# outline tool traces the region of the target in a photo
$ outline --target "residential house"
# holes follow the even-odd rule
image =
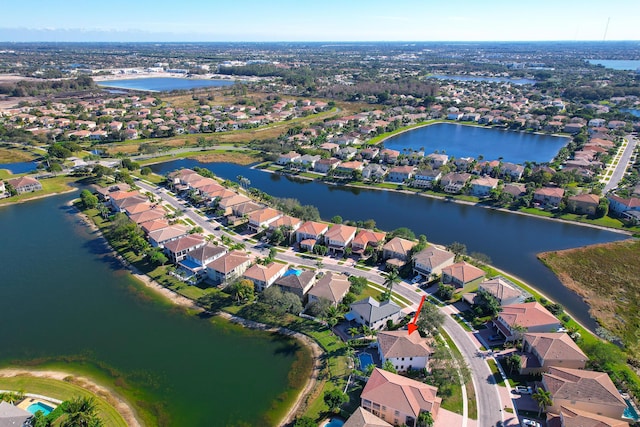
[[[20,194],[42,190],[42,186],[40,182],[36,179],[28,176],[24,176],[16,178],[7,180],[7,184],[11,185],[16,192]]]
[[[215,284],[222,284],[226,285],[241,276],[248,268],[251,262],[250,258],[246,253],[239,251],[232,251],[206,264],[206,272],[209,279]]]
[[[398,373],[413,370],[419,370],[428,369],[429,359],[433,352],[433,348],[426,339],[421,337],[419,333],[415,332],[410,334],[405,330],[397,330],[393,331],[381,331],[377,333],[378,351],[382,364],[390,361]]]
[[[5,427],[28,427],[32,425],[33,414],[26,410],[4,401],[0,400],[0,426]]]
[[[524,166],[508,162],[504,162],[499,165],[500,173],[500,177],[510,177],[513,181],[517,181],[521,179],[524,172]]]
[[[497,188],[499,180],[488,176],[482,177],[471,181],[470,186],[472,195],[481,198],[488,197],[493,189]]]
[[[277,228],[281,228],[286,238],[290,241],[292,235],[300,228],[303,223],[300,219],[286,215],[284,215],[269,224],[268,228],[268,232],[271,233]]]
[[[563,199],[564,193],[564,189],[556,187],[543,187],[535,191],[533,199],[534,201],[543,205],[551,207],[558,208]]]
[[[251,213],[248,218],[249,218],[248,226],[251,231],[257,232],[262,230],[268,228],[268,226],[279,218],[283,216],[283,213],[272,208],[265,208]]]
[[[152,209],[129,215],[130,219],[137,224],[140,225],[146,222],[154,220],[162,219],[166,216],[166,212],[161,206],[155,205],[157,206]]]
[[[387,261],[387,265],[391,265],[397,267],[402,267],[409,258],[412,248],[418,243],[397,237],[394,237],[383,246],[383,259]]]
[[[206,241],[204,237],[200,235],[194,234],[182,237],[164,244],[164,251],[173,263],[177,263],[183,260],[190,251],[206,245]]]
[[[159,219],[154,219],[146,221],[140,224],[141,228],[146,235],[149,235],[151,232],[163,229],[169,227],[170,225],[168,221],[162,218],[157,218]]]
[[[399,182],[401,183],[409,179],[413,176],[414,170],[413,166],[397,166],[390,169],[386,180],[392,182]]]
[[[206,276],[206,265],[211,262],[221,257],[227,253],[227,249],[222,246],[217,246],[207,242],[206,244],[190,251],[187,253],[185,258],[179,263],[180,267],[194,274],[198,274],[198,276],[202,277]]]
[[[445,284],[451,284],[457,287],[464,287],[464,286],[482,278],[487,274],[484,271],[464,261],[462,261],[442,268],[442,282]]]
[[[437,388],[418,381],[376,368],[375,368],[361,393],[361,407],[393,425],[405,425],[409,427],[417,427],[417,420],[421,412],[429,412],[436,421],[441,403],[441,398],[437,397]]]
[[[501,276],[498,276],[491,279],[485,280],[478,285],[478,291],[483,291],[494,297],[499,302],[501,306],[504,306],[523,303],[531,295],[522,290],[509,280]]]
[[[449,157],[449,156],[445,154],[432,153],[425,156],[428,163],[435,169],[437,169],[443,166],[448,163]]]
[[[343,425],[343,427],[393,427],[392,425],[376,416],[372,413],[368,411],[361,407],[358,407],[352,415],[347,419]]]
[[[362,171],[364,167],[364,163],[359,161],[347,161],[349,162],[344,162],[338,165],[335,169],[337,174],[344,175],[349,175],[356,171]]]
[[[396,150],[388,149],[384,149],[379,152],[380,156],[385,163],[392,164],[396,162],[400,154],[400,152]]]
[[[147,197],[135,192],[136,193],[128,197],[116,200],[112,197],[111,201],[110,201],[114,211],[117,212],[123,212],[128,213],[131,208],[136,205],[140,204],[147,203],[147,208],[142,210],[137,209],[133,209],[133,213],[138,213],[142,211],[151,209],[151,205]]]
[[[438,276],[442,273],[442,269],[454,264],[455,255],[452,253],[434,246],[430,246],[415,254],[413,258],[413,272],[417,275],[419,274],[428,279],[433,276]]]
[[[336,157],[337,157],[344,161],[347,161],[351,159],[356,155],[358,150],[356,148],[352,147],[343,147],[339,149],[338,149],[336,153]]]
[[[523,342],[521,360],[521,365],[518,372],[523,375],[536,374],[540,374],[548,371],[551,366],[578,369],[584,369],[588,358],[567,333],[549,332],[551,333],[525,333],[523,336]]]
[[[501,334],[509,341],[517,340],[521,337],[521,333],[516,329],[519,327],[524,328],[524,331],[529,333],[538,332],[551,332],[556,331],[561,327],[561,323],[557,318],[538,302],[531,302],[505,306],[493,321],[494,325]]]
[[[414,180],[411,185],[417,188],[431,188],[437,180],[441,179],[442,175],[441,171],[438,169],[422,169],[415,172],[414,176]]]
[[[300,246],[301,249],[312,250],[318,240],[323,234],[327,232],[328,228],[327,224],[320,223],[312,221],[307,221],[299,227],[296,233],[296,241]]]
[[[233,194],[228,195],[227,197],[221,198],[217,201],[216,206],[218,210],[222,211],[223,215],[228,215],[233,213],[233,208],[238,205],[251,201],[251,199],[243,195],[232,192]]]
[[[519,197],[525,194],[526,194],[526,188],[525,184],[518,184],[508,183],[506,184],[505,184],[502,190],[503,193],[506,193],[511,195],[515,198]]]
[[[112,210],[119,211],[118,204],[122,202],[125,199],[133,197],[137,197],[140,202],[148,200],[147,198],[143,196],[137,191],[115,191],[109,193],[108,201],[107,204]]]
[[[287,269],[287,264],[272,262],[267,265],[255,264],[245,271],[243,275],[244,278],[250,280],[254,283],[254,287],[257,292],[262,292],[273,284],[278,279],[283,276]]]
[[[595,194],[581,194],[574,196],[569,196],[567,199],[567,208],[572,212],[578,214],[592,215],[596,215],[595,214],[600,202],[600,197]]]
[[[547,412],[560,413],[562,406],[571,410],[575,409],[615,419],[622,419],[624,411],[628,406],[614,384],[606,373],[560,367],[550,367],[547,373],[542,374],[542,387],[551,394],[552,405],[547,408]]]
[[[320,160],[321,156],[317,155],[313,155],[305,154],[307,155],[303,155],[299,158],[293,162],[296,166],[301,167],[305,169],[314,169],[316,162]]]
[[[0,198],[4,197],[8,197],[4,194],[6,191],[6,187],[4,181],[1,181],[0,179]]]
[[[576,409],[575,407],[569,408],[561,405],[559,414],[549,413],[547,415],[547,427],[554,427],[558,426],[563,427],[582,427],[586,426],[605,427],[629,427],[629,423],[627,421],[608,417],[583,410]]]
[[[334,307],[341,303],[343,298],[349,291],[351,283],[349,281],[347,276],[341,273],[332,272],[328,272],[309,290],[308,295],[309,303],[323,299],[329,301]]]
[[[148,237],[150,244],[154,247],[164,248],[164,245],[169,242],[180,238],[187,235],[189,230],[187,227],[179,224],[175,224],[148,233]]]
[[[371,163],[363,168],[362,173],[362,177],[365,179],[376,180],[380,180],[384,177],[387,172],[387,168],[380,164],[375,163]]]
[[[470,179],[471,175],[467,173],[450,172],[442,177],[440,181],[440,185],[446,193],[457,193],[461,191]]]
[[[314,271],[308,270],[298,270],[292,274],[286,274],[279,278],[274,282],[282,291],[291,292],[298,296],[304,304],[307,294],[316,281],[316,275]]]
[[[401,309],[396,303],[390,300],[380,302],[370,296],[366,298],[355,302],[350,305],[350,311],[345,317],[349,320],[353,320],[360,324],[375,330],[381,330],[386,324],[389,319],[396,324],[402,316]]]
[[[321,159],[315,162],[314,171],[321,173],[325,173],[325,174],[334,169],[340,164],[340,160],[336,158],[332,157],[331,158]]]
[[[123,202],[122,211],[126,213],[130,217],[133,215],[139,214],[148,211],[152,210],[158,206],[149,202],[148,200],[146,201],[135,203],[130,203],[131,199],[128,199]]]
[[[363,229],[356,235],[351,243],[352,253],[361,255],[365,253],[367,247],[379,248],[382,242],[384,241],[386,234],[382,232],[376,232],[369,230]]]
[[[276,162],[279,166],[280,165],[284,166],[294,162],[299,159],[301,155],[297,153],[292,151],[292,152],[281,154]]]
[[[356,235],[357,228],[355,227],[339,224],[337,224],[328,229],[324,235],[324,240],[325,244],[330,252],[338,253],[337,252],[345,253],[344,252]]]
[[[606,197],[609,201],[609,210],[617,214],[622,216],[625,212],[634,211],[640,211],[640,198],[635,197],[625,198],[620,197],[614,194],[610,194]]]

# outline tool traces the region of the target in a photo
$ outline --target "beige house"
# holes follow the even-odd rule
[[[523,303],[530,295],[522,290],[510,281],[501,276],[499,276],[486,280],[479,284],[478,289],[486,292],[492,296],[503,306]]]
[[[349,417],[343,425],[343,427],[393,427],[392,425],[360,407],[358,407],[354,413]]]
[[[287,268],[286,264],[273,262],[267,265],[255,264],[245,271],[243,275],[244,278],[252,281],[256,291],[261,292],[272,285],[274,282],[284,274]]]
[[[593,194],[579,194],[581,195],[572,196],[568,197],[567,202],[567,208],[572,212],[578,214],[595,215],[595,214],[600,202],[600,196]]]
[[[505,337],[507,341],[512,341],[520,338],[520,333],[516,331],[516,327],[522,327],[527,333],[542,332],[550,332],[557,331],[561,324],[559,320],[538,302],[524,303],[504,306],[503,309],[493,321],[494,324],[500,333]]]
[[[410,370],[428,369],[429,359],[433,351],[426,338],[422,338],[419,333],[415,332],[408,334],[408,330],[398,330],[394,331],[381,331],[377,333],[378,347],[378,353],[383,364],[387,361],[390,361],[398,372],[402,372]]]
[[[403,265],[409,258],[412,249],[417,243],[409,240],[403,239],[399,237],[394,237],[386,243],[383,247],[383,259],[388,260],[393,260],[392,264],[398,264],[399,266]]]
[[[227,284],[239,277],[246,271],[250,263],[250,258],[246,253],[238,251],[232,251],[211,262],[206,265],[206,269],[207,275],[212,282],[216,284]]]
[[[361,407],[393,425],[405,425],[409,427],[415,427],[419,415],[423,412],[429,412],[436,421],[442,398],[437,397],[437,388],[418,381],[376,368],[371,375],[361,394]]]
[[[594,427],[629,427],[629,422],[600,415],[599,415],[575,408],[569,408],[562,406],[559,414],[549,413],[547,417],[547,426],[554,426],[559,425],[562,427],[581,427],[585,426]],[[560,423],[556,422],[557,419]]]
[[[442,269],[454,264],[455,256],[453,253],[432,246],[430,246],[415,254],[413,258],[413,270],[415,275],[419,274],[427,278],[433,275],[437,276],[442,273]]]
[[[355,227],[340,224],[336,224],[327,230],[324,236],[325,245],[328,247],[329,252],[344,252],[356,235],[357,228]]]
[[[523,337],[523,344],[521,360],[520,374],[536,374],[547,372],[550,366],[578,369],[584,369],[588,358],[569,336],[567,333],[525,333]]]
[[[376,248],[383,242],[386,234],[382,232],[377,232],[369,230],[361,230],[354,238],[351,244],[352,250],[354,254],[358,254],[362,255],[366,250],[368,246]]]
[[[193,250],[206,245],[206,241],[203,236],[194,234],[195,235],[187,235],[172,241],[168,242],[164,245],[164,251],[173,263],[177,263],[186,258],[187,253]]]
[[[283,213],[272,208],[266,208],[253,212],[249,216],[249,223],[248,225],[251,230],[255,232],[261,231],[263,228],[267,228],[269,224],[275,221],[279,218],[283,216]]]
[[[42,190],[42,185],[37,179],[27,176],[21,177],[7,180],[7,183],[11,185],[18,194],[20,194]]]
[[[442,282],[446,284],[451,284],[457,287],[462,287],[476,280],[483,278],[486,274],[484,271],[466,262],[462,261],[442,268]]]
[[[609,377],[606,373],[567,368],[550,367],[548,372],[543,374],[542,382],[543,388],[551,394],[553,404],[546,411],[553,413],[560,413],[562,407],[572,410],[577,410],[616,419],[622,419],[624,411],[628,406]]]
[[[165,244],[169,242],[180,238],[188,234],[188,229],[186,226],[175,224],[148,233],[148,239],[152,246],[157,247],[163,248]]]
[[[296,231],[296,242],[299,243],[301,249],[312,250],[315,245],[320,237],[328,230],[328,226],[329,225],[313,221],[307,221],[299,227]]]
[[[351,284],[348,279],[344,274],[332,272],[327,272],[308,292],[309,303],[323,299],[330,301],[333,306],[337,306],[349,291]]]

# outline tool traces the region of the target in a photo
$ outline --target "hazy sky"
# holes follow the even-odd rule
[[[203,0],[112,0],[99,2],[87,0],[8,0],[3,4],[0,16],[0,41],[369,41],[503,41],[536,40],[602,40],[609,20],[606,40],[640,40],[640,0],[540,0],[536,1],[500,0],[460,0],[456,1],[430,0],[245,0],[235,1]]]

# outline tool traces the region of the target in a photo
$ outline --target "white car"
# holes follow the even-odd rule
[[[524,426],[537,427],[541,427],[541,425],[539,422],[525,418],[525,419],[522,420],[521,425]]]
[[[519,394],[532,394],[532,389],[531,387],[521,386],[516,386],[515,388],[515,392]]]
[[[411,281],[412,284],[414,284],[420,281],[422,277],[421,275],[418,275],[414,277]]]

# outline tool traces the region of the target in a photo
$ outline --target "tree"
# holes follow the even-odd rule
[[[89,190],[85,189],[80,193],[81,202],[84,208],[87,209],[91,209],[95,208],[98,204],[98,198],[94,195],[93,195]]]
[[[401,227],[394,230],[390,233],[389,234],[389,238],[398,237],[403,238],[409,240],[414,240],[415,238],[415,234],[409,228],[403,227]]]
[[[274,312],[280,314],[288,313],[297,314],[301,312],[303,308],[301,300],[297,295],[287,291],[283,292],[278,286],[271,286],[264,291],[261,295],[261,301],[265,304],[271,307]]]
[[[235,297],[237,302],[244,301],[249,301],[253,300],[254,296],[254,283],[250,280],[246,279],[242,279],[235,282],[231,285],[231,294]]]
[[[454,242],[446,246],[446,249],[454,254],[456,258],[456,260],[460,258],[462,256],[466,255],[467,251],[466,245],[462,243],[458,242]]]
[[[536,401],[539,407],[538,417],[540,417],[541,413],[548,407],[553,404],[551,393],[547,391],[540,387],[538,387],[535,393],[532,394],[532,398]]]
[[[317,427],[318,423],[312,418],[307,416],[302,416],[304,417],[297,418],[294,423],[293,427]]]
[[[513,372],[514,368],[519,370],[521,366],[522,360],[521,356],[519,354],[515,353],[511,353],[505,360],[506,365],[509,369],[509,373]]]
[[[395,269],[386,274],[384,285],[387,289],[386,293],[385,291],[386,296],[385,300],[391,300],[393,286],[401,280],[396,270]]]
[[[348,400],[348,396],[339,389],[334,389],[329,391],[325,391],[323,399],[329,408],[330,412],[337,412],[343,404],[345,404]]]
[[[307,309],[308,314],[314,317],[318,318],[322,318],[326,316],[328,310],[331,306],[331,302],[325,298],[320,298],[315,300],[310,303]]]
[[[25,397],[23,392],[3,392],[5,393],[0,393],[0,402],[3,401],[13,405],[23,400]]]
[[[148,253],[150,261],[156,264],[163,265],[164,265],[169,261],[167,257],[162,251],[162,250],[158,248],[154,248]]]
[[[432,415],[431,412],[423,411],[421,411],[417,419],[417,427],[432,427],[434,424],[434,420]]]
[[[432,335],[437,332],[439,328],[443,323],[445,319],[445,315],[440,311],[438,307],[433,304],[429,303],[424,303],[417,320],[416,323],[417,326],[420,331],[427,335]]]
[[[347,330],[347,331],[352,338],[356,335],[358,335],[360,331],[359,328],[355,327],[352,327]]]
[[[283,232],[280,227],[276,228],[275,229],[269,238],[269,242],[274,245],[280,245],[285,239],[284,233]]]
[[[331,218],[331,222],[335,224],[341,224],[343,223],[343,219],[340,215],[336,215]]]
[[[397,374],[397,370],[395,368],[393,364],[390,360],[387,360],[383,363],[382,368],[383,370],[396,374]]]
[[[151,168],[147,166],[148,167],[143,167],[140,171],[141,175],[146,176],[151,174],[152,173],[152,169]]]
[[[363,290],[367,287],[368,282],[366,278],[358,276],[353,276],[353,275],[349,277],[349,281],[351,284],[350,288],[350,292],[355,293],[353,294],[357,295],[361,294]]]
[[[93,397],[80,397],[61,403],[62,411],[65,415],[64,419],[60,424],[61,427],[98,427],[103,425],[102,421],[98,416],[96,403]]]
[[[441,283],[438,286],[438,295],[441,299],[446,300],[450,300],[453,296],[455,292],[455,287],[451,285],[448,285]]]

